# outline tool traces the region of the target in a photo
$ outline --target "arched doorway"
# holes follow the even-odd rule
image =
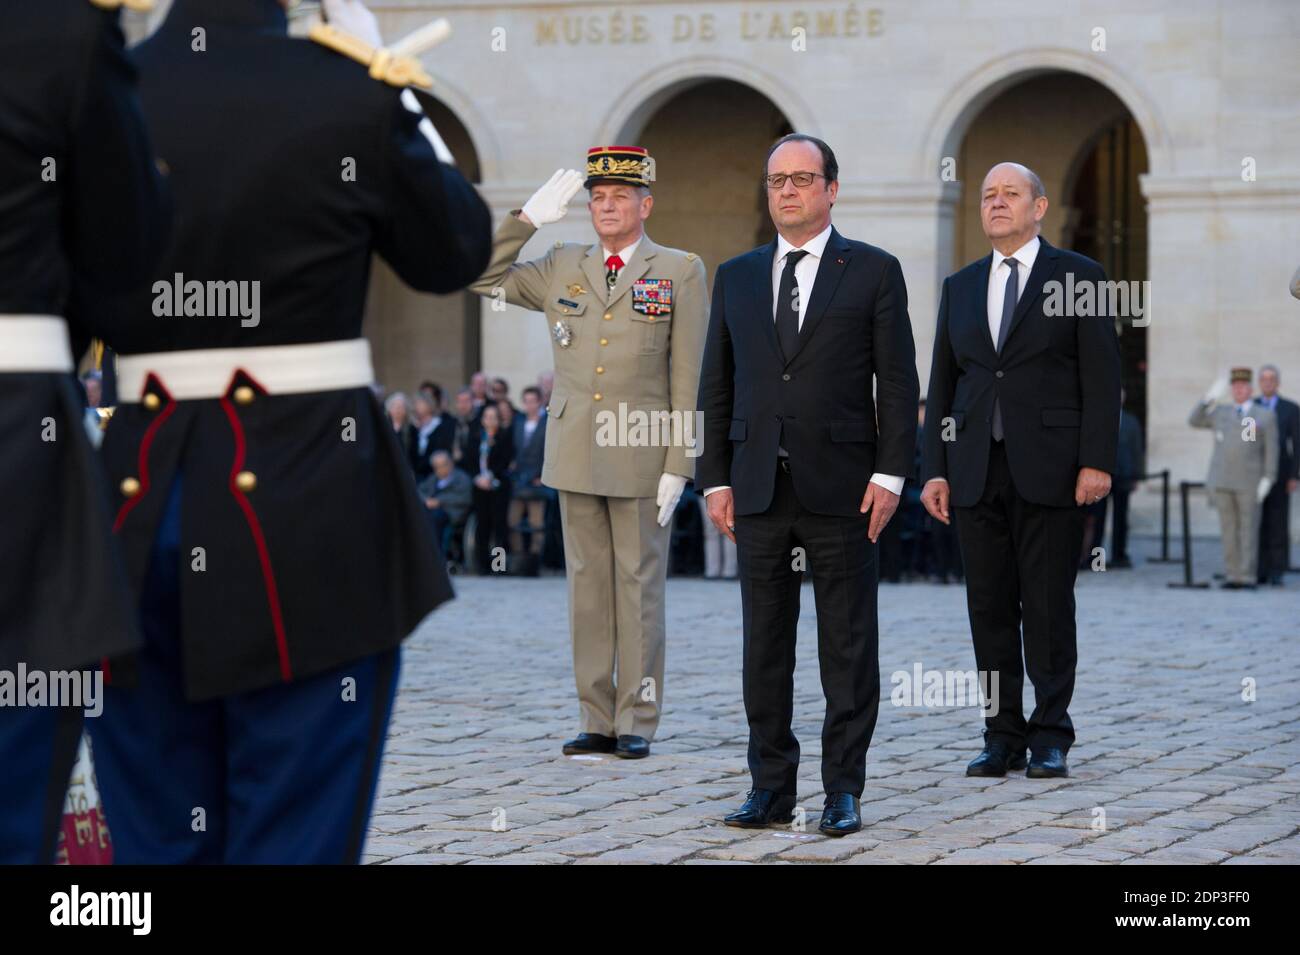
[[[362,333],[370,340],[377,379],[387,390],[413,391],[426,379],[442,385],[445,397],[464,384],[481,365],[480,298],[466,291],[443,295],[422,294],[407,287],[379,257],[374,259]],[[448,107],[436,100],[427,106],[427,113],[454,157],[457,169],[473,183],[480,183],[480,158],[466,127]]]
[[[769,98],[751,87],[733,80],[703,78],[686,82],[642,114],[640,110],[622,131],[623,140],[645,146],[656,161],[655,207],[646,231],[657,243],[698,253],[707,266],[710,284],[719,263],[772,239],[773,233],[760,180],[763,156],[773,140],[792,130],[787,117]]]
[[[1080,252],[1102,263],[1111,281],[1145,281],[1147,277],[1147,213],[1138,178],[1149,169],[1146,141],[1126,104],[1105,85],[1075,72],[1042,71],[1013,83],[994,95],[970,120],[956,154],[961,189],[954,216],[953,269],[987,254],[989,245],[981,230],[978,193],[985,172],[999,161],[1018,161],[1034,169],[1044,182],[1050,204],[1041,233],[1052,244]],[[1147,328],[1128,318],[1118,322],[1127,408],[1146,424]]]

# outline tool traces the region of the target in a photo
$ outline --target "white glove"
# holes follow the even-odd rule
[[[658,523],[662,528],[668,526],[687,482],[687,478],[680,475],[664,472],[659,480],[656,502],[659,506]]]
[[[327,23],[377,48],[384,46],[376,17],[360,0],[322,0],[321,4]]]
[[[561,170],[556,171],[552,177],[534,193],[532,197],[525,203],[521,211],[536,228],[561,220],[566,214],[569,201],[583,185],[584,177],[575,170]]]
[[[1257,502],[1262,503],[1268,495],[1271,489],[1273,482],[1269,477],[1262,477],[1259,482],[1257,489]]]
[[[1229,389],[1229,381],[1225,378],[1218,378],[1204,396],[1204,402],[1208,404],[1218,404],[1227,396]]]

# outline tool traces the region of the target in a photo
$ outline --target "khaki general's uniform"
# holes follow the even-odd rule
[[[658,526],[656,496],[662,472],[692,477],[697,450],[685,445],[697,432],[694,417],[700,363],[707,326],[706,270],[697,255],[656,245],[644,234],[613,288],[608,288],[601,244],[557,243],[540,259],[515,263],[516,255],[537,230],[511,214],[496,232],[491,263],[472,290],[486,296],[502,295],[509,303],[542,312],[551,334],[555,382],[549,405],[542,483],[559,490],[569,589],[571,634],[583,732],[653,738],[662,705],[665,632],[664,594],[670,527]],[[690,421],[677,430],[638,412],[676,412]],[[649,429],[637,426],[648,419],[662,424]]]
[[[1279,439],[1275,414],[1269,409],[1251,404],[1246,415],[1237,405],[1200,402],[1193,410],[1188,422],[1194,427],[1213,429],[1216,441],[1205,485],[1219,514],[1226,580],[1232,583],[1253,585],[1256,581],[1259,525],[1262,506],[1257,497],[1260,480],[1265,477],[1275,478],[1278,472]],[[1253,440],[1247,440],[1246,417],[1254,420]]]

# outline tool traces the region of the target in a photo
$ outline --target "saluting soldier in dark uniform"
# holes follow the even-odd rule
[[[0,701],[0,864],[50,862],[82,723],[81,707],[16,706],[20,672],[93,669],[101,656],[134,649],[139,639],[126,583],[109,531],[109,502],[82,422],[84,402],[74,378],[74,355],[84,351],[91,329],[64,321],[73,281],[118,289],[143,280],[166,239],[168,206],[134,93],[134,74],[126,58],[116,13],[84,0],[0,0],[0,502],[0,663],[13,697]]]
[[[430,82],[417,63],[326,30],[319,42],[288,37],[285,11],[277,0],[177,0],[156,34],[135,49],[144,107],[160,157],[169,165],[177,211],[177,233],[153,284],[112,307],[119,402],[102,447],[118,506],[114,525],[141,601],[144,650],[130,658],[106,661],[105,712],[92,729],[97,774],[117,862],[356,862],[360,855],[397,679],[399,643],[452,592],[415,493],[409,467],[373,394],[369,347],[360,332],[372,253],[377,252],[416,290],[449,294],[481,274],[490,253],[490,216],[482,199],[455,169],[441,162],[401,93],[409,82]]]

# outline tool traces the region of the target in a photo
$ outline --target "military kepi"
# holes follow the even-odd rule
[[[1232,383],[1241,382],[1250,383],[1252,380],[1252,370],[1248,367],[1233,367],[1230,372],[1230,380]]]
[[[645,148],[633,146],[599,146],[588,149],[585,186],[588,190],[597,182],[615,182],[647,187],[655,180],[655,162]]]

